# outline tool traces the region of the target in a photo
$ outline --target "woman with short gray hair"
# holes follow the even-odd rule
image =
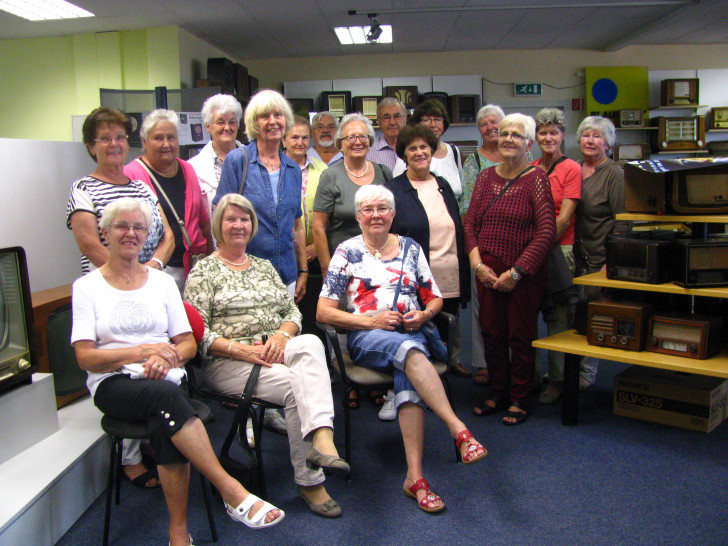
[[[210,97],[204,102],[201,112],[206,129],[210,135],[210,141],[202,148],[198,154],[189,159],[189,163],[193,166],[197,174],[201,190],[207,201],[208,211],[211,217],[211,205],[218,186],[224,161],[228,153],[243,145],[236,138],[243,113],[242,106],[233,96],[225,94],[217,94]]]

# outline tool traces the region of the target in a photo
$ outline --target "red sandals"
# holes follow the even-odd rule
[[[421,490],[425,490],[426,494],[418,503],[419,508],[428,513],[434,513],[442,511],[445,507],[445,505],[440,496],[431,491],[429,484],[423,477],[414,483],[409,489],[403,487],[403,491],[405,495],[416,500],[417,500],[417,491]],[[431,503],[438,501],[443,503],[441,505],[434,507],[427,506]]]
[[[487,449],[473,437],[472,433],[467,429],[463,429],[456,437],[455,442],[461,461],[466,464],[471,464],[485,457],[488,453]],[[460,447],[464,442],[466,445],[466,449],[464,453],[460,451]],[[483,452],[478,455],[477,451],[482,448]]]

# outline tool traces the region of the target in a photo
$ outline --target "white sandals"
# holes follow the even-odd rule
[[[283,520],[285,516],[285,512],[277,508],[269,503],[250,493],[237,507],[233,507],[224,500],[224,504],[227,512],[232,519],[243,523],[250,528],[265,528],[274,526]],[[263,506],[258,510],[252,518],[248,518],[248,513],[254,504],[259,501],[263,501]],[[264,521],[269,511],[278,509],[281,514],[274,520],[270,522]]]

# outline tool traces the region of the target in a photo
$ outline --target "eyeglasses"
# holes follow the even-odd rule
[[[441,124],[445,121],[443,117],[431,116],[426,116],[421,118],[420,119],[420,123],[430,124],[429,123]]]
[[[367,143],[369,140],[369,136],[367,135],[349,135],[351,136],[346,136],[341,139],[346,141],[351,144],[355,144],[358,141],[363,143]]]
[[[237,127],[239,124],[237,120],[232,120],[228,121],[224,120],[218,120],[213,123],[218,127],[223,128],[226,126],[233,127]]]
[[[335,131],[337,128],[337,126],[333,124],[331,125],[317,125],[313,128],[320,131],[326,130],[331,131]]]
[[[121,233],[126,233],[131,228],[137,234],[142,234],[147,232],[147,226],[143,224],[134,224],[132,225],[125,222],[120,222],[112,225],[115,230]]]
[[[360,213],[365,216],[372,216],[375,212],[380,215],[386,214],[391,211],[391,207],[385,205],[381,205],[377,207],[368,206],[360,209]]]
[[[513,141],[517,142],[521,142],[527,139],[526,138],[525,136],[518,133],[512,132],[511,133],[507,132],[499,132],[498,137],[503,139],[506,140],[510,137]]]
[[[385,123],[393,120],[399,122],[397,121],[401,121],[404,117],[404,115],[400,113],[396,113],[398,114],[391,115],[387,114],[388,115],[384,115],[379,118],[380,121]]]
[[[109,145],[115,141],[121,144],[128,140],[128,136],[125,134],[120,134],[112,137],[106,136],[94,139],[94,142],[100,143],[104,145]]]

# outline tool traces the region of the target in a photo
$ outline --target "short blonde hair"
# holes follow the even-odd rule
[[[251,142],[255,140],[259,134],[257,121],[258,117],[267,115],[273,112],[278,112],[284,115],[286,122],[284,134],[290,130],[294,123],[294,115],[290,105],[283,95],[273,90],[265,89],[256,93],[250,100],[245,110],[244,119],[245,117],[246,134]]]
[[[258,220],[253,205],[248,199],[237,193],[231,193],[223,196],[218,203],[214,211],[211,226],[212,235],[219,244],[222,242],[222,231],[221,226],[224,213],[229,206],[236,206],[245,212],[249,214],[251,218],[252,228],[249,241],[256,235],[258,228]]]

